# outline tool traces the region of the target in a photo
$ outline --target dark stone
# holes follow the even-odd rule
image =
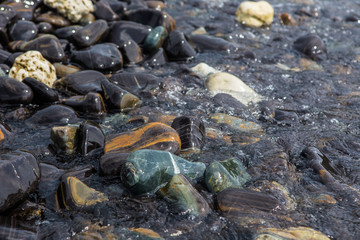
[[[217,93],[213,98],[214,103],[218,106],[224,107],[227,108],[242,109],[242,111],[245,107],[245,105],[243,104],[235,98],[230,95],[231,94],[221,93]]]
[[[46,103],[55,102],[59,100],[59,97],[56,91],[49,87],[45,84],[35,79],[30,77],[25,77],[22,82],[29,86],[32,90],[34,94],[34,101],[40,104]]]
[[[69,98],[63,100],[62,103],[73,108],[78,111],[87,114],[88,116],[99,117],[103,116],[106,114],[106,110],[104,102],[102,97],[99,93],[95,93],[91,92],[83,96],[73,96]]]
[[[9,52],[4,50],[0,49],[0,64],[6,64],[7,61],[12,54],[12,53]]]
[[[6,27],[6,26],[16,15],[15,9],[13,7],[6,5],[0,4],[0,27]]]
[[[36,19],[37,22],[46,22],[56,27],[65,27],[71,25],[71,22],[64,17],[60,15],[50,11],[50,12],[40,14]]]
[[[220,38],[208,35],[200,34],[196,34],[194,35],[190,35],[190,37],[189,37],[191,40],[201,52],[208,50],[223,51],[228,53],[232,53],[237,52],[238,48],[235,44]]]
[[[31,40],[36,36],[38,31],[37,27],[33,22],[25,20],[20,20],[11,26],[11,27],[9,31],[9,37],[14,41],[19,40],[23,40],[27,41]]]
[[[159,48],[146,62],[150,67],[158,67],[163,65],[168,61],[167,57],[163,48]]]
[[[187,40],[187,39],[183,33],[179,31],[174,31],[169,34],[169,36],[165,44],[165,50],[169,59],[171,60],[178,61],[184,61],[193,59],[196,55],[196,51],[194,49]]]
[[[114,43],[120,46],[122,45],[123,41],[120,34],[124,33],[128,34],[131,38],[133,40],[138,44],[143,42],[148,34],[150,33],[151,29],[151,27],[140,24],[135,22],[127,21],[116,21],[118,22],[114,22],[111,26],[110,31],[108,38],[109,41]]]
[[[276,109],[275,111],[275,115],[274,117],[278,122],[291,125],[291,124],[295,124],[299,122],[299,120],[298,116],[295,112],[279,110],[280,109]]]
[[[16,150],[16,151],[0,155],[0,174],[2,177],[2,185],[0,193],[0,212],[3,212],[7,210],[24,199],[30,192],[34,191],[39,181],[40,177],[40,168],[38,159],[31,153],[24,151]]]
[[[125,42],[124,42],[120,47],[122,53],[127,62],[131,63],[135,63],[135,64],[140,62],[143,60],[142,51],[140,47],[138,45],[134,40],[129,40]]]
[[[87,25],[81,29],[80,28],[77,32],[72,35],[72,38],[79,47],[88,47],[100,41],[106,37],[109,29],[106,21],[102,20],[97,20],[92,23]]]
[[[298,51],[306,55],[312,59],[315,60],[321,60],[321,55],[326,54],[327,50],[323,42],[319,36],[315,34],[307,34],[297,39],[294,43],[294,48]]]
[[[99,19],[103,19],[107,21],[115,21],[119,19],[119,17],[113,10],[107,0],[99,0],[95,5],[95,16]]]
[[[112,175],[119,175],[121,171],[121,168],[130,154],[131,153],[107,153],[102,156],[99,161],[99,167],[101,175],[107,176]]]
[[[24,104],[29,103],[32,101],[33,97],[33,92],[30,87],[23,83],[19,81],[12,78],[6,77],[0,77],[0,102],[2,103],[19,104]]]
[[[53,32],[54,28],[53,27],[50,23],[46,22],[41,22],[37,24],[38,33],[48,34]]]
[[[71,38],[75,33],[83,28],[82,26],[77,25],[74,25],[70,26],[56,29],[54,32],[54,33],[58,38],[63,39],[71,39]]]
[[[71,108],[66,106],[60,105],[53,105],[38,111],[34,114],[28,119],[26,120],[26,124],[31,127],[34,127],[39,125],[46,126],[51,126],[56,125],[61,126],[78,122],[78,120],[77,113]]]
[[[111,43],[105,43],[101,44],[97,44],[87,49],[74,52],[72,59],[73,61],[78,63],[82,65],[88,69],[103,71],[115,71],[121,69],[123,64],[123,59],[121,54],[116,45]]]
[[[86,121],[81,124],[80,125],[78,131],[78,140],[79,138],[78,151],[84,156],[90,156],[99,155],[103,153],[105,144],[105,136],[100,126],[96,123],[92,121]]]

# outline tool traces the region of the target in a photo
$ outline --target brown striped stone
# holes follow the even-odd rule
[[[179,153],[181,146],[180,138],[176,131],[168,125],[158,122],[154,122],[144,125],[143,127],[123,133],[111,135],[106,138],[105,149],[105,153],[111,153],[115,152],[120,153],[132,152],[141,149],[150,149],[167,151],[175,154]]]

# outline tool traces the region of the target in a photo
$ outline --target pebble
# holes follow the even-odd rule
[[[78,134],[78,150],[81,154],[83,156],[93,156],[100,155],[101,152],[102,154],[104,149],[105,143],[105,137],[104,133],[101,128],[96,122],[89,120],[86,121],[80,124],[77,134]]]
[[[145,40],[143,46],[145,51],[152,52],[156,50],[161,47],[162,47],[163,44],[168,35],[168,33],[166,29],[162,26],[157,26],[149,33]]]
[[[116,14],[112,8],[107,0],[99,0],[95,5],[95,13],[94,11],[95,16],[99,19],[102,19],[110,22],[118,20],[119,18],[118,14]]]
[[[62,100],[62,103],[73,108],[77,111],[82,113],[83,114],[87,114],[88,116],[97,117],[101,117],[105,115],[106,113],[106,109],[105,104],[101,95],[98,93],[89,92],[89,93],[83,96],[73,96],[69,98]]]
[[[34,94],[34,102],[38,103],[39,104],[43,104],[55,102],[59,100],[59,98],[58,94],[55,90],[43,83],[35,79],[30,77],[27,77],[22,80],[22,82],[29,86],[32,90]]]
[[[94,7],[91,0],[74,0],[70,1],[66,0],[44,0],[45,5],[55,9],[61,14],[71,21],[71,22],[75,23],[81,20],[82,17],[87,14],[94,11]]]
[[[290,240],[294,239],[311,240],[331,240],[327,236],[320,232],[310,228],[306,227],[291,227],[286,229],[266,228],[260,231],[254,239],[257,240],[265,240],[269,239],[274,240]]]
[[[46,22],[51,24],[52,26],[57,27],[65,27],[70,25],[71,23],[65,18],[53,12],[49,11],[50,12],[43,13],[36,17],[36,21],[39,22]]]
[[[134,22],[130,21],[122,20],[121,21],[117,21],[112,24],[110,28],[110,32],[108,38],[109,41],[116,44],[120,47],[123,43],[123,39],[122,41],[121,35],[125,33],[130,36],[132,40],[139,44],[143,42],[149,33],[150,33],[152,28],[139,23]]]
[[[57,127],[52,127],[50,135],[50,139],[52,140],[56,149],[60,152],[62,151],[69,155],[74,153],[76,149],[77,139],[77,131],[78,127],[74,126],[55,126]]]
[[[194,180],[203,176],[205,169],[205,164],[200,162],[190,162],[169,152],[156,150],[143,149],[134,152],[130,154],[122,168],[121,173],[121,179],[123,184],[132,192],[136,194],[154,193],[169,182],[174,175],[181,174],[192,180]]]
[[[274,14],[274,10],[273,8],[268,2],[264,1],[255,2],[249,1],[243,1],[239,6],[236,12],[236,20],[250,27],[260,27],[264,25],[269,25],[272,23]]]
[[[33,22],[25,20],[19,20],[14,24],[13,24],[9,30],[9,35],[10,39],[14,41],[19,40],[24,40],[26,41],[31,40],[37,35],[38,31],[37,27]]]
[[[109,28],[107,22],[103,20],[97,20],[92,23],[89,24],[82,28],[77,30],[72,36],[72,38],[77,45],[82,48],[88,47],[104,39],[107,35]]]
[[[36,79],[36,80],[45,84],[51,88],[56,78],[57,80],[55,67],[48,61],[45,59],[39,51],[28,51],[21,55],[16,58],[14,64],[10,70],[9,75],[12,78],[22,81],[24,78],[29,77]]]
[[[34,114],[28,119],[26,120],[26,124],[33,127],[41,125],[45,126],[58,125],[65,125],[75,123],[78,121],[78,117],[76,112],[71,108],[63,105],[54,105],[47,107],[38,111]]]
[[[17,104],[24,104],[29,103],[32,101],[33,97],[33,92],[29,86],[12,78],[6,76],[4,77],[0,77],[0,102],[4,103]]]
[[[177,31],[172,31],[169,35],[164,45],[164,48],[166,52],[169,59],[169,60],[178,61],[187,61],[192,59],[196,57],[196,52],[195,50],[190,44],[186,38],[183,32]]]
[[[124,57],[129,64],[135,64],[139,63],[143,61],[143,55],[142,50],[139,46],[134,40],[130,39],[125,41],[124,41],[122,45],[120,47],[122,53]]]
[[[205,63],[200,63],[190,69],[193,71],[201,77],[205,78],[209,76],[211,74],[221,72],[210,66]]]
[[[294,41],[294,45],[293,45],[296,50],[306,55],[312,59],[314,60],[318,60],[322,58],[322,55],[327,53],[327,50],[324,43],[318,35],[310,33],[302,36],[298,38]]]

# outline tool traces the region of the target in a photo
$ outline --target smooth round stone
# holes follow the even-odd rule
[[[49,7],[54,8],[61,14],[74,23],[78,22],[82,17],[90,12],[94,12],[94,7],[91,0],[74,0],[70,1],[64,0],[43,0],[44,4]]]
[[[119,17],[113,10],[110,5],[108,1],[104,0],[99,0],[95,5],[95,13],[94,11],[95,16],[99,19],[103,19],[107,21],[115,21],[119,19]]]
[[[108,107],[112,110],[117,111],[128,112],[141,106],[142,102],[138,97],[130,93],[116,85],[107,80],[102,82],[103,95]]]
[[[36,19],[37,22],[45,22],[49,23],[54,26],[57,27],[65,27],[70,25],[71,23],[65,18],[60,15],[54,13],[50,11],[50,12],[40,14]]]
[[[12,135],[12,131],[10,127],[5,123],[1,121],[0,122],[0,143],[5,140],[10,136]]]
[[[54,30],[53,26],[50,23],[46,22],[41,22],[37,24],[38,33],[48,34],[53,32]]]
[[[122,55],[115,44],[109,43],[104,43],[102,44],[97,44],[87,49],[74,52],[72,59],[73,61],[78,63],[84,66],[88,69],[103,71],[116,71],[122,68],[123,64],[123,60]]]
[[[184,61],[193,59],[196,55],[196,51],[194,49],[190,44],[185,37],[184,33],[177,31],[172,31],[164,45],[165,46],[164,48],[170,60],[177,61]]]
[[[60,62],[65,60],[66,58],[64,51],[60,42],[54,35],[48,34],[44,34],[30,41],[16,41],[9,43],[9,47],[14,51],[26,51],[35,50],[40,52],[43,56],[43,57],[52,62]]]
[[[106,109],[102,96],[98,93],[94,93],[90,92],[84,96],[73,96],[69,98],[63,100],[62,103],[73,108],[77,111],[84,113],[91,116],[100,117],[106,114]]]
[[[23,104],[29,103],[32,101],[33,97],[33,92],[29,86],[12,78],[6,77],[0,77],[0,102],[5,103],[18,104],[22,103]]]
[[[195,117],[187,116],[182,116],[174,119],[173,124],[172,122],[171,127],[175,129],[178,133],[180,137],[181,141],[181,153],[196,152],[200,152],[203,147],[205,143],[205,128],[204,124],[202,120]]]
[[[38,111],[34,114],[28,119],[26,120],[26,124],[30,126],[35,126],[42,125],[49,126],[54,125],[58,125],[58,126],[70,124],[78,122],[78,120],[77,113],[71,108],[66,106],[60,105],[53,105]]]
[[[238,47],[235,44],[225,40],[221,38],[203,34],[196,34],[194,35],[190,35],[190,37],[191,41],[195,44],[197,48],[201,52],[205,52],[203,51],[210,50],[221,51],[229,53],[234,53],[238,51]]]
[[[208,189],[213,193],[220,192],[228,188],[241,188],[245,183],[251,179],[250,175],[246,171],[245,167],[241,163],[239,160],[233,158],[218,162],[214,162],[209,165],[206,169],[204,176],[205,176],[205,182]]]
[[[163,65],[168,62],[168,59],[165,52],[163,48],[158,48],[153,54],[146,62],[150,67],[158,67]]]
[[[245,109],[245,105],[229,94],[223,93],[217,93],[212,99],[217,106],[219,106],[223,107],[227,109],[232,108],[236,110],[240,110],[240,111]]]
[[[108,198],[102,193],[88,186],[77,178],[70,176],[65,178],[63,176],[57,194],[58,201],[60,208],[68,209],[68,210],[72,209],[85,207],[92,206],[96,204],[101,202],[108,201]]]
[[[130,21],[126,21],[122,20],[123,21],[118,21],[114,22],[111,26],[109,35],[108,36],[108,40],[113,43],[118,44],[116,45],[121,46],[124,42],[121,37],[122,34],[125,33],[130,36],[132,40],[139,44],[142,43],[150,32],[151,31],[151,27],[143,25],[142,24]]]
[[[45,84],[35,79],[30,77],[27,77],[22,80],[22,82],[29,86],[32,90],[34,94],[34,101],[35,101],[41,104],[46,103],[55,102],[59,100],[59,98],[58,93],[51,88]]]
[[[314,60],[321,59],[321,55],[327,53],[327,50],[323,42],[319,36],[315,34],[307,34],[295,40],[294,45],[293,45],[296,50],[308,56],[309,57]]]
[[[2,4],[0,4],[0,14],[1,16],[0,21],[0,25],[1,27],[5,27],[9,22],[11,20],[16,16],[16,13],[14,8],[10,6]]]
[[[165,186],[160,189],[157,193],[163,197],[169,202],[174,205],[182,212],[180,213],[186,213],[191,215],[200,216],[205,216],[209,214],[211,210],[208,204],[204,198],[200,194],[191,184],[186,178],[186,177],[180,174],[175,174],[171,179]]]
[[[111,175],[116,176],[120,175],[121,169],[130,154],[131,153],[118,153],[114,152],[116,153],[107,153],[102,156],[99,161],[99,164],[100,174],[106,176]]]
[[[96,21],[96,19],[94,15],[90,13],[89,13],[87,14],[86,14],[82,17],[78,23],[83,26],[89,25],[90,24]]]
[[[310,228],[306,227],[291,227],[285,229],[267,228],[260,230],[254,238],[256,240],[291,240],[295,239],[308,240],[329,240],[331,239],[324,234],[320,232]]]
[[[2,64],[6,64],[7,61],[12,54],[12,53],[9,52],[2,49],[0,49],[0,63]]]
[[[153,52],[153,51],[158,49],[158,48],[162,47],[163,44],[168,35],[168,33],[166,29],[162,26],[157,26],[149,33],[144,42],[143,46],[144,50],[148,51],[149,52]]]
[[[158,26],[162,26],[169,32],[173,31],[176,27],[176,23],[174,19],[167,13],[163,11],[159,11],[154,9],[144,8],[140,9],[138,9],[130,11],[127,13],[127,20],[128,18],[131,22],[132,21],[146,25],[148,25],[154,28]]]
[[[20,81],[27,77],[31,77],[42,83],[46,84],[50,89],[53,85],[53,84],[56,79],[56,71],[54,66],[50,62],[45,59],[39,51],[28,51],[23,54],[17,57],[11,69],[10,68],[9,76],[16,79]]]
[[[130,40],[124,42],[120,47],[122,53],[127,62],[131,64],[134,63],[136,63],[135,64],[140,62],[143,61],[143,57],[141,48],[138,45],[135,41],[130,39]]]
[[[0,174],[2,177],[2,185],[0,193],[0,212],[3,212],[15,205],[24,199],[27,195],[29,193],[35,190],[40,178],[40,168],[38,159],[30,152],[17,150],[12,152],[3,154],[0,155]]]
[[[38,30],[36,26],[33,22],[25,20],[18,20],[9,30],[9,35],[12,40],[23,40],[27,41],[33,39],[37,34]]]
[[[298,115],[294,112],[289,111],[285,111],[277,109],[276,109],[274,113],[275,113],[274,119],[275,118],[279,123],[283,124],[287,124],[289,125],[299,123],[299,119]]]
[[[78,128],[75,126],[56,126],[51,129],[50,138],[53,142],[56,148],[60,151],[66,152],[68,154],[72,154],[75,152],[77,145],[76,147],[77,139],[77,132]]]
[[[108,26],[106,21],[102,20],[97,20],[90,24],[89,24],[75,32],[72,36],[72,38],[79,47],[88,47],[92,45],[105,38],[108,32]]]
[[[108,81],[105,75],[100,72],[92,70],[83,70],[85,71],[80,71],[73,73],[71,73],[62,78],[58,80],[54,83],[54,87],[61,90],[74,93],[76,94],[85,95],[90,92],[102,93],[102,81]]]
[[[33,18],[35,8],[37,7],[40,2],[41,1],[35,1],[31,2],[25,1],[9,1],[6,5],[10,6],[15,10],[17,19],[27,20],[31,21]]]
[[[214,93],[227,93],[235,98],[245,105],[247,105],[251,102],[256,103],[262,100],[262,97],[240,79],[233,75],[225,72],[214,73],[209,75],[205,82],[206,88]]]
[[[54,34],[60,39],[65,39],[70,40],[75,33],[83,28],[82,26],[76,25],[71,25],[71,26],[59,28],[54,31]]]
[[[128,73],[122,72],[124,73],[117,73],[113,75],[109,78],[109,80],[118,86],[130,92],[131,93],[138,95],[142,95],[142,93],[147,92],[151,92],[151,91],[159,86],[163,80],[156,76],[148,73]]]
[[[106,137],[105,148],[105,153],[129,153],[141,149],[150,149],[166,151],[177,154],[180,151],[181,145],[180,139],[177,133],[174,129],[167,125],[159,122],[153,122],[147,124],[140,128],[126,132],[118,134],[114,134]]]
[[[260,27],[264,25],[269,25],[272,23],[274,14],[274,10],[273,8],[268,2],[264,1],[255,2],[249,1],[243,1],[239,6],[236,12],[236,20],[248,26],[253,27]]]
[[[93,156],[103,152],[105,143],[105,136],[100,126],[96,123],[88,120],[80,124],[78,131],[79,146],[78,147],[79,152],[84,156]]]
[[[67,75],[72,73],[79,72],[80,70],[80,68],[76,66],[72,65],[66,65],[59,63],[55,63],[53,64],[56,70],[56,74],[58,78],[61,78],[67,76]]]
[[[136,151],[129,155],[129,156],[121,171],[121,177],[122,183],[130,189],[133,193],[137,194],[154,193],[168,182],[169,182],[174,175],[181,174],[192,180],[202,177],[205,169],[205,164],[200,162],[190,162],[171,153],[170,152],[144,149]]]

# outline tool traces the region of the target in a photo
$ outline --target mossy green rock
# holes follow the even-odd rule
[[[165,151],[151,150],[145,149],[136,151],[129,155],[129,156],[121,171],[121,180],[133,193],[138,194],[153,193],[168,183],[175,174],[182,174],[190,179],[194,179],[202,177],[206,167],[204,163],[196,162],[190,162],[184,159]]]
[[[231,158],[223,161],[211,163],[206,169],[205,174],[205,182],[207,187],[211,192],[215,193],[220,192],[230,187],[235,188],[241,188],[246,182],[250,180],[250,175],[246,172],[245,168],[241,162],[235,158]]]

